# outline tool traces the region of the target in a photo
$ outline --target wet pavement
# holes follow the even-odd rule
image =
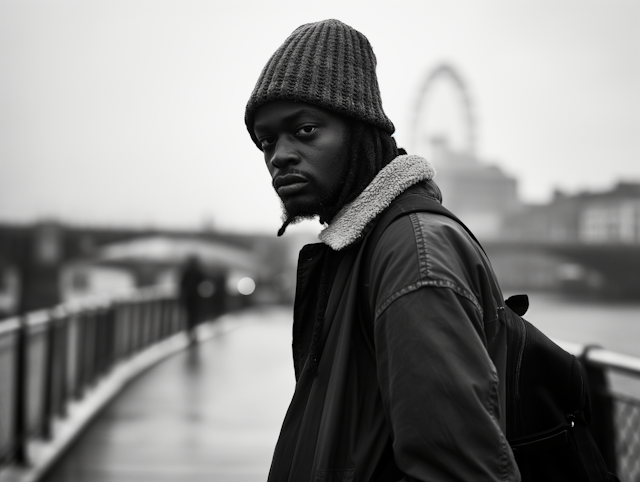
[[[130,384],[92,423],[43,481],[48,482],[170,482],[178,481],[201,482],[254,482],[266,480],[271,457],[278,433],[294,388],[294,376],[290,354],[291,310],[279,308],[263,308],[232,315],[228,322],[230,329],[201,344],[171,357],[152,368]]]

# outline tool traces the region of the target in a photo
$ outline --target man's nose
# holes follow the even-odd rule
[[[285,167],[289,164],[293,164],[299,162],[299,155],[293,144],[285,139],[279,139],[275,146],[270,162],[275,168],[281,169]]]

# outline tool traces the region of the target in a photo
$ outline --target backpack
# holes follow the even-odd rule
[[[618,478],[608,471],[603,458],[588,428],[590,420],[590,406],[586,378],[578,359],[561,348],[530,323],[522,318],[528,307],[527,295],[517,295],[505,300],[505,316],[507,325],[506,436],[513,452],[524,482],[553,482],[557,481],[586,482],[619,482]],[[365,266],[369,266],[374,249],[382,234],[391,223],[400,216],[415,212],[427,212],[444,215],[458,222],[469,234],[483,251],[482,247],[470,230],[453,214],[417,185],[401,195],[382,214],[370,233],[365,255]]]

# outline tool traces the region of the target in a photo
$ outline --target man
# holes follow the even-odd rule
[[[316,216],[327,225],[320,235],[321,243],[305,246],[300,253],[294,311],[293,354],[297,384],[274,454],[268,481],[519,481],[518,470],[504,435],[506,338],[502,298],[489,264],[479,247],[458,223],[442,215],[426,212],[402,215],[388,226],[374,244],[370,238],[383,213],[407,193],[441,199],[430,162],[397,148],[393,137],[394,127],[383,111],[375,70],[376,59],[367,39],[359,32],[335,19],[299,26],[265,65],[246,107],[245,122],[252,139],[261,150],[283,206],[284,222],[279,235],[292,223]]]

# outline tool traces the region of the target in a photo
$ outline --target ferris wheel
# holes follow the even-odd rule
[[[465,134],[463,150],[474,156],[476,148],[476,127],[471,97],[464,80],[460,73],[450,64],[442,63],[430,71],[420,86],[416,100],[413,106],[410,143],[414,151],[419,150],[420,144],[427,135],[431,134],[425,124],[424,119],[429,113],[432,92],[434,85],[442,81],[446,82],[452,87],[456,93],[463,111],[463,119]]]

